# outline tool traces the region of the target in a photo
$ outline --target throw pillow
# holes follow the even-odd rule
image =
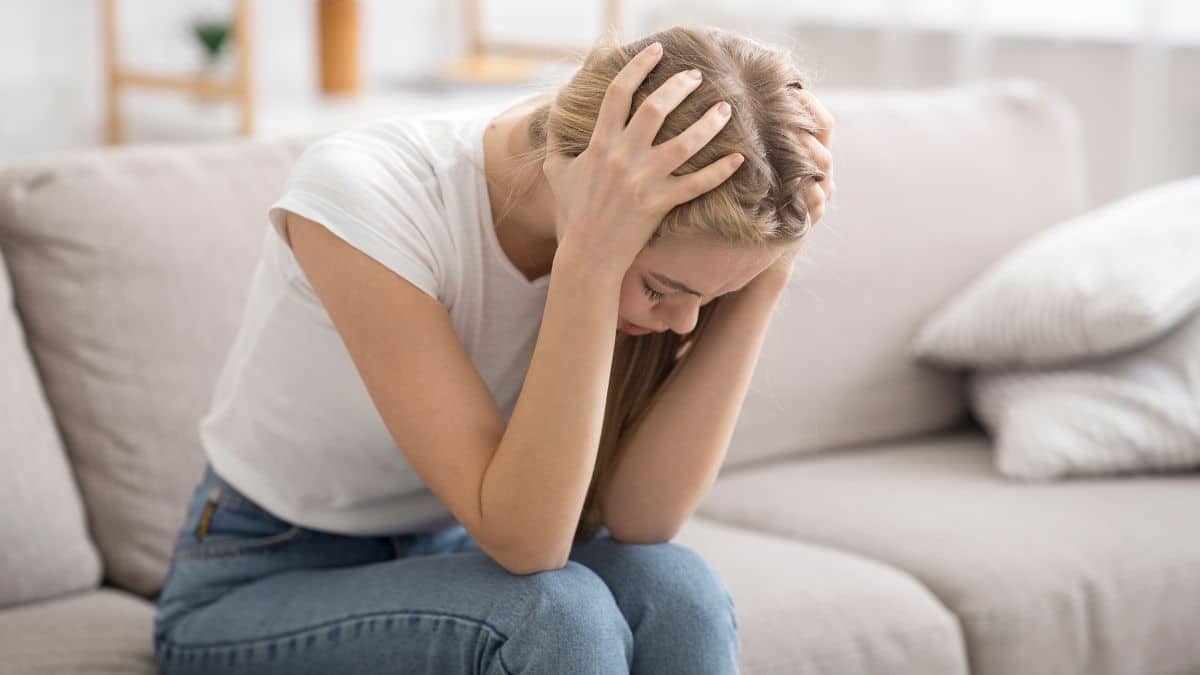
[[[1200,175],[1152,187],[1048,228],[1000,259],[925,322],[914,344],[916,358],[954,367],[993,368],[1062,365],[1074,360],[1113,354],[1157,337],[1178,324],[1200,304]]]
[[[972,409],[995,443],[997,469],[1005,476],[1029,480],[1200,467],[1200,311],[1179,327],[1133,351],[1068,367],[1041,370],[979,371],[968,375],[967,388]]]

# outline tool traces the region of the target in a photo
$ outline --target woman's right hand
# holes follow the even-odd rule
[[[644,100],[626,126],[635,93],[662,55],[651,46],[638,53],[618,74],[607,88],[588,147],[575,158],[556,152],[553,135],[547,138],[548,153],[542,168],[555,199],[555,225],[560,248],[564,246],[592,265],[603,265],[622,275],[670,210],[718,186],[736,171],[742,160],[740,153],[730,154],[697,171],[679,177],[671,174],[703,147],[726,125],[730,114],[722,114],[720,103],[714,106],[686,130],[661,144],[651,146],[667,114],[688,96],[702,80],[683,71],[672,76]]]

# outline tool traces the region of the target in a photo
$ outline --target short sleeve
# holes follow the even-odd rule
[[[428,179],[421,179],[419,163],[411,164],[385,146],[383,140],[353,130],[328,137],[307,148],[293,164],[282,194],[269,208],[268,218],[273,228],[290,248],[285,222],[288,211],[322,224],[337,236],[404,278],[430,296],[444,302],[444,271],[440,260],[449,260],[450,241],[445,232],[444,217],[423,194]]]

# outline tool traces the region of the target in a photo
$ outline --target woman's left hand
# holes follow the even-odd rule
[[[810,223],[815,224],[823,216],[825,205],[834,193],[835,183],[832,177],[832,156],[830,148],[835,119],[808,88],[796,88],[795,92],[816,120],[817,134],[803,133],[803,141],[817,164],[823,172],[821,179],[808,182],[805,186],[805,199],[810,215]],[[789,247],[779,258],[753,280],[750,285],[757,287],[768,287],[774,291],[780,291],[788,284],[801,243],[797,242]]]
[[[802,103],[813,115],[819,130],[815,133],[802,133],[802,140],[824,175],[806,184],[804,189],[806,202],[810,215],[810,221],[813,225],[820,220],[823,215],[827,201],[832,198],[835,188],[835,183],[831,175],[832,169],[831,139],[835,121],[833,117],[808,88],[795,88],[795,92],[800,98]]]

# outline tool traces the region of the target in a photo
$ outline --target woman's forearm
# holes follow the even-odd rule
[[[592,476],[598,451],[614,349],[621,279],[625,270],[607,272],[590,261],[575,257],[561,247],[556,255],[540,331],[525,379],[504,435],[486,471],[481,489],[481,510],[491,532],[502,532],[498,539],[505,542],[515,566],[531,572],[565,566]]]
[[[674,379],[666,384],[657,402],[624,445],[607,497],[604,521],[614,538],[632,543],[655,543],[671,539],[692,513],[715,480],[729,444],[774,309],[786,285],[786,277],[759,280],[736,295],[721,300],[703,337],[696,343]]]

